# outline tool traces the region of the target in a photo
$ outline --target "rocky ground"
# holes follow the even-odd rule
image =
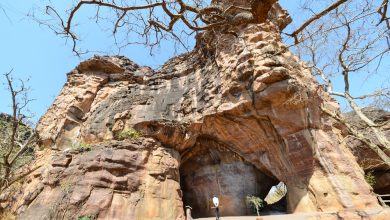
[[[365,213],[360,213],[360,214],[352,212],[350,213],[346,212],[334,213],[331,212],[327,213],[301,213],[281,215],[277,215],[259,216],[261,217],[255,216],[241,216],[221,217],[220,220],[360,220],[369,219],[369,215],[374,215],[378,216],[378,212],[381,217],[375,217],[378,219],[387,220],[390,213],[390,209],[389,208],[385,210],[373,210],[369,212]],[[215,217],[210,217],[208,218],[199,218],[196,220],[215,220]]]

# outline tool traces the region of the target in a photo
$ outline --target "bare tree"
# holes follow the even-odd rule
[[[377,90],[367,94],[353,95],[361,91],[354,81],[359,77],[364,77],[368,79],[376,75],[388,72],[387,63],[383,61],[389,59],[390,43],[389,44],[390,31],[387,10],[388,0],[381,2],[369,0],[340,0],[332,2],[321,11],[315,12],[317,1],[306,0],[302,2],[302,11],[312,14],[302,25],[287,35],[294,39],[293,47],[304,60],[308,61],[308,65],[312,72],[324,86],[328,93],[345,101],[351,110],[353,110],[371,131],[375,138],[369,138],[365,133],[346,121],[340,113],[332,111],[323,107],[323,111],[336,120],[342,123],[354,137],[369,146],[384,162],[390,169],[390,142],[382,130],[381,125],[376,123],[363,112],[361,106],[364,101],[377,104],[385,107],[390,97],[390,87],[387,83],[381,86],[378,82]],[[336,90],[333,83],[333,79],[343,82],[343,88]]]
[[[34,11],[29,15],[41,24],[49,27],[57,34],[63,36],[72,41],[73,50],[78,56],[81,52],[77,45],[79,39],[77,33],[77,17],[83,9],[94,7],[95,13],[91,19],[98,23],[110,24],[111,31],[117,45],[122,48],[130,44],[140,44],[148,46],[152,49],[160,44],[164,40],[172,40],[185,49],[189,49],[187,39],[202,31],[216,29],[227,29],[238,24],[256,22],[264,22],[267,18],[268,12],[277,0],[256,0],[252,1],[251,7],[245,7],[222,0],[203,1],[197,0],[151,0],[143,1],[143,5],[137,1],[92,0],[80,0],[64,13],[63,10],[57,8],[51,3],[45,7],[44,13],[50,17],[39,18]]]
[[[5,190],[15,183],[21,180],[36,169],[26,166],[28,164],[32,161],[33,153],[32,154],[33,148],[37,142],[37,136],[35,131],[31,127],[27,125],[28,117],[25,113],[28,105],[32,100],[28,98],[28,93],[29,89],[23,80],[19,80],[18,83],[12,78],[12,69],[10,72],[3,74],[6,81],[6,86],[10,94],[11,102],[12,114],[10,115],[3,114],[0,123],[0,194]]]

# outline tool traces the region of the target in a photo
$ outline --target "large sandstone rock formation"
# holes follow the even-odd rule
[[[93,216],[99,219],[184,219],[183,206],[189,205],[194,207],[193,214],[199,217],[213,215],[208,199],[215,194],[220,197],[222,215],[240,215],[251,214],[245,203],[246,195],[251,194],[263,197],[272,185],[282,181],[288,186],[287,204],[289,212],[335,212],[349,210],[359,210],[353,216],[360,220],[359,215],[377,215],[377,219],[386,218],[371,188],[364,180],[364,173],[355,160],[350,150],[340,141],[341,131],[332,126],[332,120],[321,112],[321,106],[338,112],[338,105],[317,83],[303,63],[281,43],[280,31],[289,19],[283,10],[275,6],[271,15],[266,22],[230,27],[229,31],[219,31],[216,36],[206,31],[197,37],[197,45],[194,51],[171,59],[159,70],[142,67],[123,57],[94,57],[83,62],[68,74],[68,81],[52,106],[39,122],[38,129],[43,145],[49,150],[38,163],[45,164],[27,182],[10,208],[22,219],[70,219],[82,216]],[[133,128],[144,136],[133,140],[116,141],[119,134]]]

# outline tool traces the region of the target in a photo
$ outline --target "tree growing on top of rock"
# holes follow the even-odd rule
[[[46,25],[57,34],[63,36],[71,40],[74,52],[78,55],[83,52],[76,46],[79,41],[77,26],[78,15],[82,13],[81,11],[87,8],[94,8],[96,13],[90,20],[100,23],[109,24],[109,28],[117,46],[121,48],[133,44],[141,44],[149,47],[152,49],[157,46],[164,40],[175,41],[177,45],[183,47],[188,50],[188,37],[194,37],[194,35],[207,30],[211,30],[222,29],[227,30],[231,27],[246,23],[260,23],[265,21],[269,12],[277,0],[258,0],[252,1],[248,6],[247,1],[236,1],[214,0],[210,1],[190,0],[150,0],[141,2],[133,1],[93,0],[83,0],[78,1],[65,12],[61,9],[57,8],[51,3],[45,7],[45,12],[50,18],[40,19],[33,13],[29,14],[41,24]],[[57,22],[52,23],[53,20]]]
[[[363,101],[389,108],[390,88],[387,82],[377,86],[375,92],[356,95],[360,90],[354,81],[358,78],[365,77],[372,80],[376,75],[387,72],[385,59],[389,59],[390,43],[389,2],[385,0],[378,1],[372,0],[325,0],[321,1],[307,0],[296,0],[297,9],[300,5],[300,17],[306,18],[299,24],[295,24],[284,34],[286,40],[302,59],[308,62],[308,66],[324,87],[332,96],[341,98],[364,121],[367,126],[375,134],[375,138],[368,138],[336,112],[329,111],[326,107],[321,108],[324,112],[344,125],[352,136],[364,143],[377,153],[384,163],[390,166],[390,159],[388,155],[390,148],[390,142],[378,124],[365,115],[360,107]],[[206,31],[210,33],[221,32],[234,35],[232,28],[243,24],[264,22],[278,10],[277,0],[236,0],[232,1],[222,0],[203,1],[195,0],[149,0],[142,3],[135,1],[91,0],[79,0],[65,12],[57,8],[52,3],[46,6],[45,13],[57,22],[51,23],[47,20],[37,20],[42,24],[47,25],[58,34],[71,40],[73,50],[78,56],[81,52],[77,45],[79,40],[76,22],[81,10],[89,8],[95,12],[94,16],[90,19],[98,23],[108,24],[117,45],[121,48],[131,44],[142,44],[151,48],[158,46],[163,40],[172,40],[183,47],[188,49],[188,37],[196,35]],[[342,89],[336,90],[333,82],[335,78],[344,84]],[[203,45],[207,47],[219,39],[211,38]],[[284,19],[285,23],[279,25],[281,31],[289,23],[289,19]]]

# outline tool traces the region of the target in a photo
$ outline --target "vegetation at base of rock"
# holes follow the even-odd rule
[[[117,136],[118,140],[127,140],[125,139],[131,140],[135,140],[141,137],[142,135],[142,134],[133,128],[127,128],[129,129],[125,129],[118,134]]]
[[[260,198],[255,196],[249,195],[246,198],[247,203],[248,203],[255,208],[258,216],[260,216],[259,212],[260,208],[264,206],[264,201]]]
[[[365,179],[368,184],[373,187],[376,183],[376,179],[373,173],[373,171],[370,171],[365,174]]]

